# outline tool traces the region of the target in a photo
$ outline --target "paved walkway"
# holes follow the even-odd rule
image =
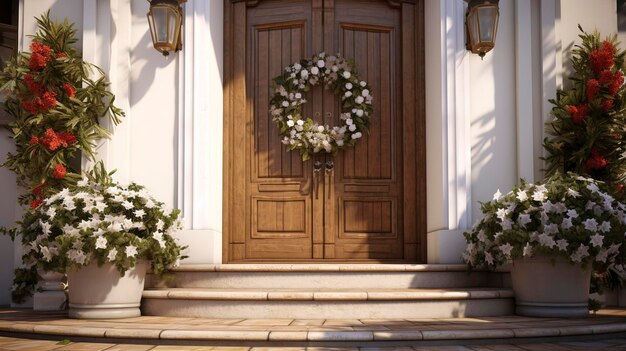
[[[513,350],[626,350],[626,309],[601,310],[597,315],[577,319],[533,318],[515,316],[472,318],[405,320],[364,320],[218,319],[143,316],[135,318],[111,320],[82,320],[68,319],[66,313],[45,313],[22,309],[0,309],[0,350],[158,350],[285,350],[465,350],[484,351]],[[65,345],[58,343],[62,338],[76,342]],[[31,340],[27,339],[53,339],[57,340]]]
[[[25,351],[135,351],[208,351],[272,351],[320,351],[324,350],[335,351],[580,351],[603,350],[626,350],[626,339],[613,339],[601,341],[585,342],[542,343],[524,344],[502,344],[471,346],[454,346],[378,347],[347,348],[341,347],[310,347],[306,348],[294,347],[239,347],[235,346],[227,347],[193,346],[163,346],[131,344],[94,343],[78,342],[80,343],[24,339],[8,337],[0,337],[0,351],[18,350]]]

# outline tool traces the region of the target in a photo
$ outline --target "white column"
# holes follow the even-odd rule
[[[516,115],[517,137],[517,174],[518,178],[524,178],[530,181],[534,181],[534,161],[535,155],[534,150],[533,127],[533,107],[532,60],[533,54],[532,39],[531,37],[532,33],[531,2],[527,0],[516,0],[515,5],[516,22],[515,27],[516,69]]]
[[[182,242],[189,246],[188,257],[182,264],[203,263],[221,263],[222,207],[223,99],[223,5],[222,1],[196,0],[185,3],[184,46],[182,56],[181,74],[183,78],[180,101],[183,101],[179,114],[178,167],[178,207],[182,209],[185,219],[185,230],[181,235]]]
[[[542,74],[541,115],[536,117],[535,122],[543,125],[551,119],[550,112],[553,106],[548,100],[556,98],[557,89],[562,88],[563,83],[562,74],[563,68],[562,49],[562,43],[558,34],[559,20],[558,15],[560,11],[560,0],[542,0],[540,9],[541,29],[541,60]],[[535,151],[535,157],[542,157],[546,156],[544,147]],[[543,127],[541,129],[541,135],[535,136],[543,140],[545,136]]]
[[[455,263],[460,261],[461,254],[465,247],[462,232],[471,226],[471,159],[469,101],[469,61],[465,43],[465,2],[461,0],[443,0],[439,2],[426,3],[426,30],[428,41],[439,38],[440,45],[427,45],[427,67],[439,67],[437,74],[427,73],[427,87],[437,79],[441,79],[441,87],[436,94],[427,91],[427,126],[434,125],[440,127],[442,132],[441,139],[434,142],[442,143],[434,148],[439,152],[433,155],[429,150],[429,166],[438,164],[437,156],[443,160],[439,174],[444,181],[439,188],[428,194],[442,197],[441,207],[432,209],[435,213],[428,216],[429,220],[434,220],[441,227],[433,228],[429,223],[430,231],[427,236],[428,256],[428,263]],[[441,103],[441,108],[432,108],[428,105]],[[432,17],[441,19],[438,24],[432,21]],[[429,173],[429,181],[438,175]],[[439,49],[437,53],[429,50]],[[436,60],[442,62],[438,66]]]

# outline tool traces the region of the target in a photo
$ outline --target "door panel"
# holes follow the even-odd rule
[[[392,1],[360,0],[257,0],[251,1],[225,0],[225,159],[228,163],[224,178],[225,192],[224,208],[225,262],[258,260],[267,261],[329,260],[348,261],[413,261],[425,259],[425,148],[423,98],[423,3],[418,0]],[[352,60],[360,77],[371,85],[374,101],[370,132],[353,147],[332,156],[320,155],[303,164],[297,152],[286,152],[268,112],[272,89],[272,78],[280,74],[285,67],[321,51],[331,54],[337,52]],[[319,86],[307,93],[308,103],[303,105],[303,115],[330,125],[339,125],[340,99],[332,92]],[[334,161],[334,168],[322,171],[318,192],[313,185],[313,161]]]
[[[251,223],[245,234],[245,259],[312,259],[312,222],[313,206],[310,196],[300,193],[300,184],[305,182],[304,169],[311,166],[302,163],[297,153],[287,152],[269,113],[269,101],[273,93],[272,86],[272,79],[281,73],[285,67],[305,57],[310,55],[311,31],[311,1],[295,1],[287,3],[283,1],[265,1],[247,10],[247,53],[248,59],[246,78],[250,100],[245,101],[252,113],[246,115],[246,125],[254,126],[248,137],[247,157],[252,161],[245,166],[250,172],[246,193],[251,200],[246,211],[246,223]]]
[[[397,99],[402,72],[398,69],[402,52],[400,45],[402,10],[380,1],[358,1],[358,5],[352,0],[334,0],[333,37],[334,49],[355,62],[355,68],[361,78],[370,84],[374,98],[374,111],[372,115],[370,131],[352,148],[334,158],[338,171],[334,181],[333,204],[328,204],[327,212],[336,218],[334,226],[325,228],[333,238],[333,245],[326,245],[326,256],[337,259],[382,259],[405,260],[403,226],[396,225],[403,222],[402,181],[402,139],[397,136],[401,134],[402,122],[397,113],[401,99]],[[335,116],[339,111],[339,105],[335,109]]]

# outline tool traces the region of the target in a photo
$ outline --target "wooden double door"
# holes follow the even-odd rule
[[[249,1],[225,0],[225,82],[224,262],[258,261],[288,262],[309,261],[373,261],[416,262],[425,260],[425,231],[426,227],[423,36],[423,5],[421,1],[327,0],[283,0]],[[273,80],[285,67],[323,51],[330,54],[339,53],[354,61],[359,76],[371,85],[374,99],[370,133],[362,138],[355,147],[338,153],[335,157],[323,154],[303,163],[297,151],[287,153],[268,112]],[[339,125],[340,98],[320,85],[308,93],[303,115],[332,126]]]

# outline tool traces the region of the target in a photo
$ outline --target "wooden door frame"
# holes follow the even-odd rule
[[[408,78],[402,80],[402,113],[406,116],[416,116],[415,130],[404,130],[403,143],[412,152],[403,152],[403,164],[415,167],[416,180],[415,189],[404,188],[404,192],[414,196],[414,208],[404,206],[404,226],[416,228],[419,243],[414,247],[419,262],[426,262],[426,223],[426,158],[425,93],[425,67],[424,0],[387,0],[390,6],[404,9],[403,14],[412,12],[414,16],[402,16],[402,26],[411,26],[416,28],[411,35],[402,36],[402,53],[401,62],[402,76]],[[231,241],[237,228],[241,229],[237,214],[245,210],[245,204],[237,203],[236,198],[241,191],[245,192],[245,177],[235,175],[234,159],[245,157],[244,149],[236,145],[243,145],[245,133],[235,134],[235,129],[232,123],[233,117],[238,113],[245,113],[246,89],[245,75],[246,69],[246,55],[233,55],[238,50],[245,49],[246,40],[233,41],[233,37],[246,37],[246,24],[246,7],[257,5],[261,0],[224,0],[224,78],[223,87],[224,105],[223,128],[223,200],[222,263],[233,262],[231,255]],[[321,3],[324,0],[313,0]],[[416,93],[409,95],[410,90]]]

